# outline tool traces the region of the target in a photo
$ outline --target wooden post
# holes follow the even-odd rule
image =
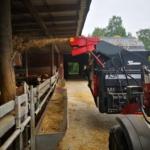
[[[30,142],[31,148],[31,150],[35,150],[35,112],[34,97],[33,86],[30,86],[30,114],[31,118],[30,125],[30,132],[31,138],[30,140],[31,144]]]
[[[54,74],[54,45],[52,45],[51,58],[51,67],[52,77]]]
[[[15,80],[14,67],[13,69],[11,57],[13,52],[12,39],[11,19],[10,6],[10,0],[0,0],[0,89],[1,91],[0,104],[3,104],[15,98],[16,93]]]
[[[25,56],[25,62],[26,74],[26,78],[28,78],[28,54],[26,49]]]
[[[59,63],[60,61],[59,68],[59,79],[64,79],[64,71],[63,67],[64,69],[63,64],[63,54],[59,54]]]

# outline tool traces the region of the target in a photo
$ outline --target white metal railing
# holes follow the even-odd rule
[[[16,96],[15,100],[12,100],[7,103],[0,106],[0,138],[2,138],[8,130],[15,126],[16,128],[15,130],[5,142],[1,145],[0,150],[6,150],[15,140],[16,149],[21,149],[26,148],[22,146],[25,145],[25,141],[27,146],[29,147],[25,149],[28,149],[35,150],[35,116],[39,113],[51,92],[53,92],[55,88],[55,86],[58,80],[58,72],[56,72],[55,75],[48,79],[44,82],[36,87],[30,86],[30,91],[31,92],[27,93],[26,89],[26,85],[25,81],[23,85],[24,87],[24,92],[25,93],[20,96]],[[27,125],[29,124],[30,132],[30,136],[28,133]],[[30,140],[30,144],[28,144],[28,140]],[[44,94],[46,95],[44,97],[43,94]],[[42,95],[43,97],[41,100]]]

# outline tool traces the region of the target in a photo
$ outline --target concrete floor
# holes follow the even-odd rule
[[[58,150],[108,150],[108,145],[109,131],[110,127],[118,123],[115,122],[116,115],[114,115],[100,114],[98,110],[94,103],[93,97],[92,96],[90,90],[87,85],[87,81],[84,77],[72,75],[66,80],[66,84],[68,97],[68,102],[69,108],[68,106],[69,112],[69,128],[68,128],[66,133],[59,145],[57,149]]]

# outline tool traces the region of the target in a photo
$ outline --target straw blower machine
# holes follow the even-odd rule
[[[94,98],[95,103],[100,112],[100,113],[115,114],[125,114],[116,118],[118,125],[112,127],[110,131],[109,142],[109,150],[150,150],[150,132],[148,116],[150,116],[150,64],[148,61],[149,51],[130,51],[126,50],[123,46],[115,46],[107,42],[101,40],[97,38],[87,37],[71,37],[70,40],[70,45],[76,49],[72,50],[72,55],[74,56],[86,53],[89,53],[90,58],[89,65],[85,71],[86,75],[88,78],[88,85],[91,91]],[[142,114],[144,119],[140,118],[137,114]]]

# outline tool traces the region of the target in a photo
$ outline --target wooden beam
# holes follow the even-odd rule
[[[64,32],[62,33],[66,32],[64,33],[76,31],[78,29],[74,27],[75,28],[71,27],[73,28],[60,28],[56,29],[58,28],[54,29],[47,28],[48,30],[51,34],[57,33],[61,33]],[[41,31],[42,29],[34,27],[30,26],[32,27],[25,27],[13,28],[13,31],[20,32],[28,32],[37,31]]]
[[[51,29],[55,29],[55,28],[59,29],[63,28],[61,29],[69,28],[73,28],[77,27],[77,23],[63,23],[59,24],[55,24],[55,26],[52,24],[45,25],[47,26],[47,28]],[[32,24],[27,23],[25,24],[14,24],[12,25],[12,29],[16,30],[15,29],[17,30],[18,28],[21,29],[21,30],[26,28],[27,29],[39,29],[39,27],[37,23],[30,25]]]
[[[39,15],[37,11],[33,5],[32,4],[30,0],[21,0],[23,3],[29,10],[31,14],[35,20],[42,29],[46,36],[50,38],[53,38],[52,35],[50,35],[48,30],[43,21]],[[59,53],[58,49],[55,43],[54,42],[54,46],[57,52]]]
[[[49,16],[50,20],[52,20],[52,23],[55,27],[55,23],[53,21],[53,17],[51,13],[50,13],[48,9],[49,7],[48,2],[47,4],[47,0],[43,0],[44,5],[45,9]]]
[[[54,45],[52,45],[51,56],[51,73],[53,77],[54,74]]]
[[[59,12],[74,11],[78,11],[80,9],[78,4],[73,4],[67,5],[69,4],[65,4],[61,5],[49,5],[47,8],[48,12],[52,13],[55,12]],[[29,13],[28,9],[27,9],[24,7],[19,7],[16,9],[12,8],[12,15],[19,15],[20,13],[24,14],[28,14]],[[46,13],[45,6],[43,5],[41,6],[34,6],[38,13]],[[44,1],[46,0],[42,0]],[[15,3],[14,4],[15,6]]]
[[[37,11],[33,5],[32,4],[30,0],[21,0],[24,5],[26,6],[33,17],[38,24],[46,35],[49,36],[50,36],[48,30],[43,21],[39,15]]]
[[[32,17],[34,14],[35,16],[36,23],[37,22],[40,22],[41,21],[46,23],[51,22],[49,23],[54,22],[60,22],[65,21],[63,22],[68,21],[78,21],[79,17],[78,15],[66,16],[56,16],[52,18],[50,17],[43,17],[41,18],[38,14],[38,11],[37,14],[38,16],[37,16],[33,13]],[[31,17],[29,20],[29,18],[25,20],[23,19],[18,19],[12,18],[12,25],[15,24],[25,24],[29,23],[30,24],[35,23],[35,22]],[[40,19],[38,18],[40,17]]]

